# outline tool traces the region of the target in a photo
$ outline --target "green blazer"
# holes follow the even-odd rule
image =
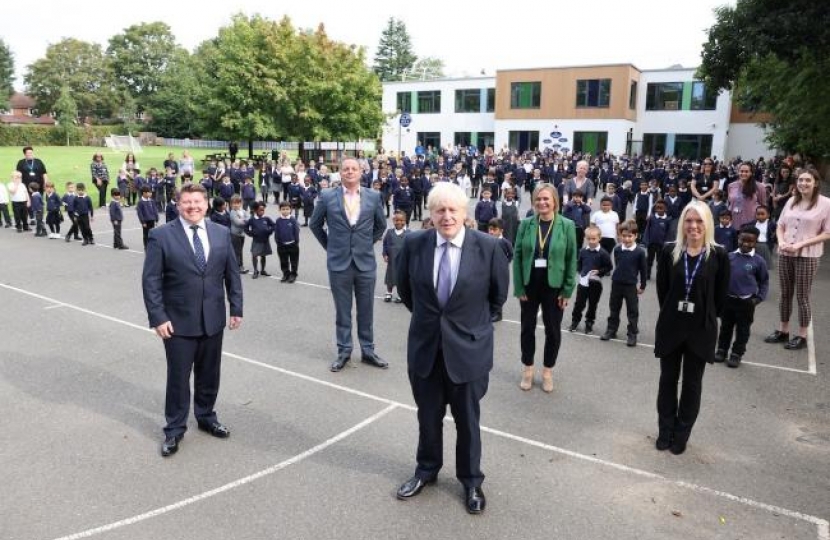
[[[561,288],[561,297],[568,298],[572,296],[576,283],[576,274],[578,250],[576,243],[575,226],[572,220],[556,214],[548,242],[550,241],[547,265],[548,283],[551,288]],[[532,269],[534,264],[534,253],[538,239],[539,218],[536,214],[521,221],[518,230],[514,246],[513,272],[514,290],[514,296],[519,297],[525,295],[525,287],[529,283]]]

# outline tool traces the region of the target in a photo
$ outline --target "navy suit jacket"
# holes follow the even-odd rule
[[[322,190],[309,223],[309,228],[327,253],[327,266],[329,271],[345,271],[353,261],[360,272],[374,272],[376,268],[376,259],[373,245],[383,237],[386,229],[386,221],[381,204],[380,193],[360,187],[360,211],[358,219],[354,227],[349,223],[344,204],[343,187]]]
[[[142,281],[144,299],[149,319],[149,326],[154,328],[170,320],[175,335],[192,337],[217,334],[222,331],[226,323],[225,292],[229,300],[231,316],[242,317],[243,307],[243,295],[238,263],[232,249],[229,228],[205,220],[209,244],[207,267],[203,273],[198,269],[193,250],[180,220],[176,219],[150,231],[145,254]]]
[[[499,239],[469,228],[465,234],[456,282],[449,299],[443,310],[439,305],[433,281],[434,261],[437,234],[435,230],[418,231],[407,234],[396,264],[399,295],[412,314],[407,347],[408,369],[419,377],[426,378],[432,370],[440,343],[448,376],[454,383],[461,384],[476,380],[488,374],[493,365],[493,326],[491,320],[491,307],[501,307],[507,299],[509,278],[508,261]]]

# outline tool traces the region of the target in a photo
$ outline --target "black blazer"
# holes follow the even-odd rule
[[[150,231],[147,244],[142,279],[143,292],[150,327],[155,327],[167,321],[171,321],[175,335],[194,337],[217,334],[223,330],[226,320],[225,292],[227,291],[231,316],[242,317],[243,295],[238,263],[232,249],[229,228],[205,220],[209,244],[207,267],[203,273],[199,271],[187,234],[180,220],[176,219]]]
[[[720,246],[715,246],[705,261],[703,261],[693,283],[689,300],[694,303],[694,313],[690,314],[678,311],[678,303],[685,299],[685,271],[682,257],[675,265],[671,254],[676,243],[665,244],[660,256],[657,269],[656,286],[660,309],[656,329],[655,357],[665,357],[685,343],[694,354],[711,362],[713,358],[717,338],[718,326],[717,318],[722,312],[728,291],[730,276],[730,265],[727,252]]]
[[[465,233],[456,283],[449,300],[443,309],[439,306],[433,279],[435,250],[438,233],[434,230],[412,232],[406,236],[396,264],[399,295],[412,314],[407,347],[408,370],[425,379],[431,372],[440,344],[449,378],[456,384],[466,383],[486,376],[493,367],[493,326],[491,322],[491,306],[501,307],[507,299],[509,278],[508,262],[499,240],[478,231],[468,229]]]

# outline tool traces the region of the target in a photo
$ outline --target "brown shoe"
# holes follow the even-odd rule
[[[525,366],[523,369],[522,378],[520,384],[520,388],[525,391],[529,391],[532,387],[534,374],[534,370],[533,366]]]
[[[552,368],[543,368],[542,375],[542,388],[544,392],[549,393],[553,392],[553,387]]]

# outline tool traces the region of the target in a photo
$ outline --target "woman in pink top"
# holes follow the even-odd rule
[[[742,163],[739,167],[739,180],[730,184],[727,189],[728,193],[728,207],[732,215],[732,226],[738,232],[744,225],[755,221],[755,214],[757,206],[767,206],[767,191],[763,184],[754,180],[753,168],[750,163]]]
[[[806,348],[806,337],[811,318],[810,290],[823,250],[823,243],[830,238],[830,198],[820,195],[820,176],[814,168],[807,168],[798,175],[794,195],[787,203],[778,221],[777,230],[779,257],[779,283],[781,291],[780,308],[780,328],[765,338],[766,343],[785,343],[784,348],[792,350]],[[795,293],[799,316],[799,334],[791,339],[789,329],[793,293]]]

